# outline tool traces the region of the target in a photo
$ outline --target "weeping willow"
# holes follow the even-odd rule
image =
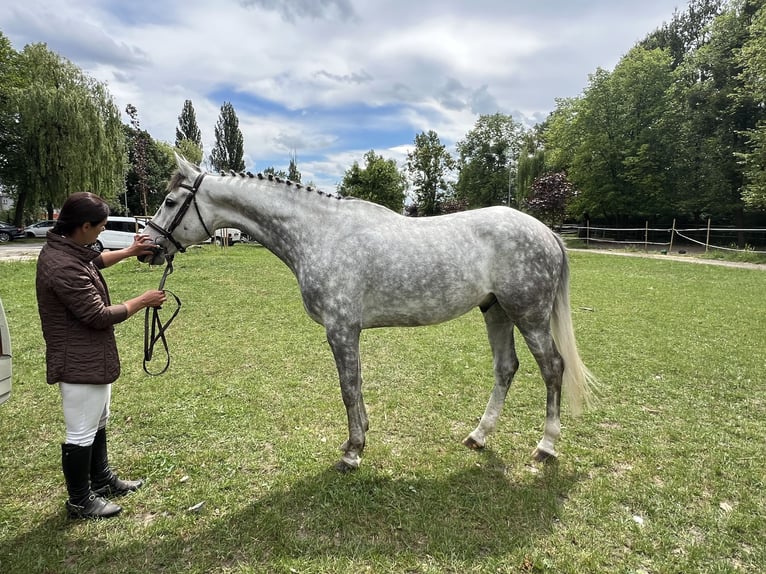
[[[104,85],[87,76],[72,63],[51,52],[42,43],[26,47],[20,55],[21,64],[25,79],[23,87],[15,91],[15,103],[24,154],[24,171],[20,180],[17,209],[34,210],[43,205],[60,206],[68,195],[77,191],[89,191],[107,199],[112,199],[123,189],[127,164],[127,156],[119,111]]]
[[[543,150],[540,149],[522,153],[519,159],[517,169],[517,192],[515,200],[518,207],[523,209],[530,196],[530,192],[533,182],[545,172],[545,154]]]

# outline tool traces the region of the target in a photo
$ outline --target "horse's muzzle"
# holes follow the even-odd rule
[[[151,265],[161,265],[165,263],[166,259],[166,250],[161,244],[155,244],[151,246],[153,253],[139,256],[138,259],[140,262],[147,263]]]

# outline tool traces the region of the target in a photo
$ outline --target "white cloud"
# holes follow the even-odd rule
[[[223,101],[233,102],[244,137],[249,166],[286,168],[292,150],[297,152],[299,169],[318,184],[334,186],[353,161],[361,161],[368,150],[402,161],[417,132],[434,130],[448,147],[465,136],[481,113],[512,113],[518,121],[539,122],[554,108],[555,98],[579,95],[598,66],[610,68],[641,38],[672,17],[677,1],[649,0],[639,3],[592,0],[545,2],[432,0],[372,2],[365,0],[156,0],[148,1],[83,0],[65,3],[52,0],[27,0],[0,6],[0,29],[19,50],[27,43],[42,42],[107,85],[122,110],[129,102],[138,108],[141,125],[156,138],[172,142],[184,100],[192,99],[208,154],[213,144],[213,132]]]

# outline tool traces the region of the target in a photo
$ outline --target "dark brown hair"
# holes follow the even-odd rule
[[[91,223],[91,225],[95,225],[107,219],[109,212],[109,206],[103,199],[96,195],[89,192],[79,192],[71,194],[64,203],[60,211],[58,219],[52,231],[57,234],[62,235],[67,235],[86,223]]]

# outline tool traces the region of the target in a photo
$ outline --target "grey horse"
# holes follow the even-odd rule
[[[348,420],[349,438],[341,445],[342,456],[336,467],[342,471],[359,468],[369,423],[363,398],[359,343],[362,329],[390,326],[417,326],[435,324],[461,316],[477,306],[483,314],[494,359],[494,386],[479,424],[463,441],[469,448],[484,448],[487,436],[494,430],[518,364],[514,341],[514,327],[518,329],[538,364],[548,392],[543,436],[532,455],[539,462],[556,456],[555,444],[560,434],[560,408],[562,388],[575,414],[588,399],[594,379],[578,356],[569,303],[569,271],[567,255],[561,239],[535,218],[507,207],[492,207],[433,217],[409,218],[367,201],[333,196],[282,179],[250,174],[209,174],[177,155],[178,170],[168,184],[168,195],[150,222],[148,232],[156,244],[156,253],[143,259],[147,263],[160,264],[188,246],[208,239],[213,229],[239,227],[283,261],[297,278],[307,314],[324,327],[335,359]]]

